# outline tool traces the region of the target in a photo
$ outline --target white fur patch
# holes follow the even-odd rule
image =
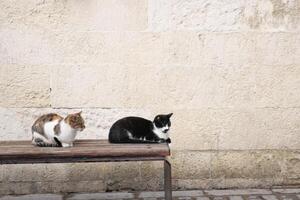
[[[165,130],[169,130],[169,126],[167,125],[161,128],[164,133]]]
[[[53,120],[55,121],[48,122],[44,124],[44,132],[46,137],[48,138],[53,138],[54,134],[55,134],[54,129],[54,127],[58,124],[59,120]],[[56,142],[52,139],[51,141],[53,141],[50,143]]]
[[[77,131],[70,126],[69,124],[65,123],[65,122],[63,119],[60,124],[60,128],[61,132],[60,133],[58,136],[56,136],[61,143],[65,143],[69,144],[73,143],[77,134]]]
[[[128,131],[127,132],[129,139],[134,139],[132,133]]]
[[[72,142],[71,144],[67,143],[62,143],[62,147],[72,147],[73,146]]]
[[[170,128],[167,126],[159,128],[156,127],[154,123],[153,122],[153,127],[154,127],[153,131],[159,138],[164,139],[168,139],[169,137],[168,131],[167,133],[162,132],[168,129]]]

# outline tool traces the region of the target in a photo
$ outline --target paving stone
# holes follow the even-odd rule
[[[278,200],[278,198],[274,195],[264,195],[261,197],[265,200]]]
[[[245,195],[262,194],[271,194],[273,193],[269,190],[263,189],[239,189],[235,190],[205,190],[205,192],[209,195],[220,196],[237,195]]]
[[[272,189],[273,192],[280,193],[290,193],[288,194],[293,193],[297,193],[298,194],[299,193],[300,195],[300,188],[289,188],[285,189]]]
[[[203,192],[204,191],[198,190],[190,190],[188,191],[173,191],[172,193],[173,197],[195,197],[204,195]],[[141,192],[138,197],[140,198],[157,197],[155,198],[160,197],[164,197],[164,192],[160,191],[161,192]]]
[[[31,194],[33,195],[28,195],[12,196],[6,196],[0,197],[0,200],[42,200],[40,199],[45,200],[63,200],[63,196],[62,195],[52,194]]]
[[[243,200],[242,196],[230,196],[229,199],[232,200]]]
[[[225,200],[227,198],[223,197],[214,197],[213,200]]]
[[[297,199],[297,197],[293,195],[282,195],[281,194],[280,199],[285,200],[293,200]]]
[[[248,197],[248,200],[261,200],[260,196],[254,195],[252,195]]]
[[[141,192],[138,196],[138,198],[147,198],[156,197],[154,198],[160,197],[164,197],[164,192],[160,191],[161,192]]]
[[[211,200],[207,197],[197,197],[196,200]]]
[[[173,191],[172,193],[174,197],[193,197],[202,196],[204,195],[202,191],[200,190],[191,190],[189,191]]]
[[[72,196],[67,198],[67,200],[81,200],[98,199],[133,199],[134,197],[135,196],[131,193],[123,192],[114,192],[112,193],[90,193],[76,194]]]

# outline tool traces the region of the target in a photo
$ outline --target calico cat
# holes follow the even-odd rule
[[[44,147],[70,147],[72,146],[78,131],[83,131],[85,127],[83,118],[81,116],[81,112],[77,113],[71,114],[64,118],[54,113],[46,114],[39,117],[34,123],[32,127],[32,144],[37,146]]]
[[[143,118],[137,117],[126,117],[119,120],[114,123],[110,129],[109,134],[109,142],[114,143],[160,143],[164,142],[171,143],[168,133],[171,125],[170,118],[173,113],[165,115],[158,115],[155,117],[153,122],[149,120]]]

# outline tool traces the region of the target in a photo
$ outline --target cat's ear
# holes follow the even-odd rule
[[[82,111],[81,111],[75,114],[81,115],[82,113]]]
[[[169,118],[174,114],[172,113],[171,113],[166,116]]]

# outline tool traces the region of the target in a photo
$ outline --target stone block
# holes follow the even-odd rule
[[[282,163],[284,163],[284,159],[280,156],[278,160],[278,156],[274,153],[256,152],[257,151],[251,152],[246,151],[244,152],[233,152],[220,152],[213,155],[212,160],[212,178],[222,178],[226,179],[233,178],[257,178],[255,179],[263,178],[267,178],[278,177],[283,176],[282,171]]]
[[[172,178],[177,179],[206,179],[210,178],[211,170],[211,154],[210,152],[188,151],[172,151],[171,163],[173,169],[172,174]]]
[[[236,179],[240,178],[249,179],[266,179],[265,182],[267,184],[269,178],[271,182],[279,182],[283,183],[285,179],[290,179],[291,170],[296,170],[298,166],[294,165],[292,167],[290,162],[292,162],[297,159],[299,155],[298,151],[273,150],[265,151],[250,151],[227,151],[215,153],[212,157],[212,178],[215,179],[221,178],[224,179]],[[289,166],[293,169],[288,170]]]
[[[141,179],[142,180],[139,185],[140,191],[148,191],[146,190],[152,191],[163,190],[164,188],[164,173],[163,162],[159,161],[155,162],[142,162],[140,163]]]
[[[90,180],[92,181],[68,181],[56,182],[50,181],[52,182],[32,182],[31,185],[31,189],[30,193],[72,193],[76,192],[80,193],[85,192],[102,192],[106,190],[105,184],[104,184],[103,180],[94,180],[96,181]]]
[[[218,148],[221,149],[241,149],[239,150],[248,149],[297,149],[299,146],[299,138],[297,120],[299,114],[299,110],[291,108],[259,108],[255,109],[250,109],[231,111],[222,110],[218,116],[223,125],[223,129],[218,138]]]
[[[32,194],[33,192],[37,192],[31,187],[33,187],[33,183],[31,182],[0,182],[0,194],[2,195],[6,195],[10,194],[11,195],[28,194]]]
[[[44,81],[49,80],[50,75],[45,76],[39,76],[38,72],[47,69],[47,71],[50,64],[56,63],[55,57],[56,53],[59,48],[55,39],[57,34],[52,34],[51,31],[41,30],[36,27],[27,26],[22,24],[12,27],[2,25],[0,32],[1,41],[0,39],[0,64],[5,68],[10,68],[10,74],[15,73],[20,76],[21,80],[27,77],[22,77],[28,75],[27,71],[23,74],[19,74],[19,69],[25,68],[29,71],[37,71],[31,74],[35,76],[29,79],[37,85],[38,87],[39,81]],[[14,3],[13,6],[6,5],[10,8],[14,8],[18,3]],[[4,19],[9,23],[9,19],[5,18]],[[22,19],[22,15],[16,17]],[[16,65],[14,66],[6,66],[8,65]],[[0,18],[0,20],[4,18]]]
[[[63,200],[63,196],[62,195],[54,194],[32,194],[28,195],[14,196],[4,196],[0,197],[0,200],[41,200],[39,199],[48,200]]]
[[[78,32],[54,34],[49,36],[45,33],[44,37],[48,38],[50,45],[54,47],[54,59],[55,63],[71,64],[78,65],[86,64],[91,65],[97,65],[107,63],[118,63],[122,65],[135,65],[139,66],[150,65],[154,66],[161,65],[169,65],[174,66],[178,65],[198,67],[205,65],[224,67],[240,67],[250,65],[276,66],[299,65],[300,59],[298,55],[300,51],[299,45],[300,41],[299,34],[290,32],[263,33],[259,32],[233,33],[205,33],[193,31],[177,31],[175,32],[82,32]]]
[[[97,1],[93,0],[87,2],[73,1],[58,2],[53,0],[42,1],[38,0],[31,0],[26,3],[17,1],[1,2],[0,8],[1,6],[0,25],[5,26],[18,27],[19,24],[24,25],[30,28],[35,27],[47,31],[117,31],[139,31],[147,29],[147,0],[128,0],[124,1],[116,0],[112,1],[106,0]]]
[[[50,74],[48,66],[37,66],[15,65],[1,65],[0,70],[0,90],[1,94],[0,99],[0,107],[46,107],[50,106]]]
[[[228,0],[220,2],[216,0],[196,1],[198,0],[189,1],[175,0],[169,1],[149,0],[149,28],[156,31],[193,30],[213,32],[214,31],[222,32],[231,31],[248,31],[252,30],[265,31],[295,31],[299,30],[300,25],[298,20],[300,15],[299,11],[300,7],[298,3],[293,1],[289,2],[285,2],[274,0],[261,1],[257,0],[249,2],[250,1],[232,1]]]
[[[73,65],[75,66],[64,66],[53,68],[53,77],[57,77],[52,82],[52,105],[55,107],[81,107],[83,104],[86,107],[121,107],[126,99],[127,97],[128,80],[126,75],[128,70],[125,66],[117,65],[91,66],[84,66],[84,67]],[[76,96],[76,98],[68,98],[71,96]],[[68,75],[68,78],[64,77]]]
[[[1,170],[2,170],[4,175],[2,180],[0,181],[7,182],[32,182],[53,181],[67,181],[67,176],[68,167],[72,166],[70,164],[21,164],[17,165],[5,165],[1,166]]]
[[[108,191],[117,191],[124,190],[129,191],[140,188],[141,178],[140,164],[136,162],[122,162],[120,163],[109,163],[105,164],[105,178],[104,178],[107,192]]]

